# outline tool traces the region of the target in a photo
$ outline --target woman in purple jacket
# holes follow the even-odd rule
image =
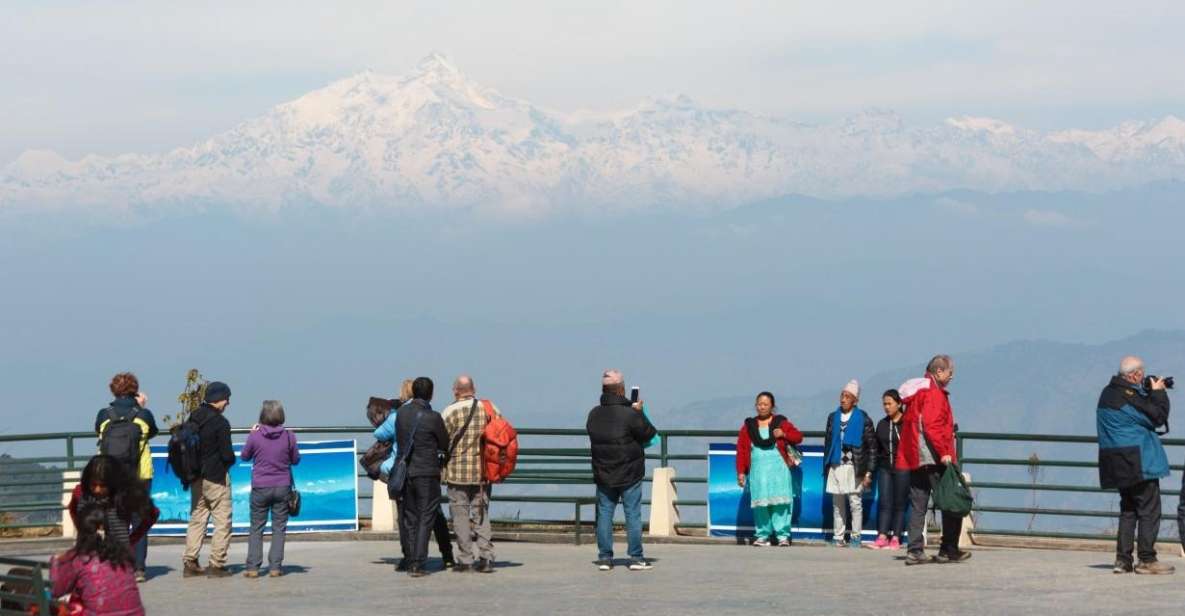
[[[258,424],[254,427],[241,451],[242,461],[253,461],[250,506],[251,523],[245,577],[252,578],[258,577],[262,559],[263,530],[271,511],[272,539],[268,556],[269,562],[268,573],[270,577],[281,577],[290,490],[293,483],[291,466],[299,463],[300,458],[295,435],[284,428],[285,416],[283,406],[279,401],[269,400],[263,402]]]

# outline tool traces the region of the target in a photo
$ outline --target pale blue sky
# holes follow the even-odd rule
[[[27,148],[50,148],[72,157],[92,152],[160,151],[197,141],[333,80],[367,69],[400,74],[433,49],[447,53],[468,75],[509,95],[563,110],[624,108],[651,94],[686,93],[704,103],[818,120],[869,107],[894,109],[914,121],[929,122],[953,115],[990,115],[1035,128],[1104,127],[1125,120],[1185,114],[1185,80],[1180,79],[1180,58],[1185,57],[1185,3],[1171,2],[1030,2],[868,2],[836,6],[817,2],[596,2],[446,2],[258,2],[212,3],[212,8],[186,3],[146,2],[8,2],[0,14],[0,165]]]

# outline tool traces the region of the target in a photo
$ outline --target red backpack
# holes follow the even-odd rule
[[[486,416],[487,422],[482,434],[481,462],[483,479],[491,483],[503,482],[515,469],[519,447],[516,430],[504,417],[494,411],[492,404],[487,400],[482,400],[482,405]]]

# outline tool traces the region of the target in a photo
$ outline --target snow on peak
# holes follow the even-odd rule
[[[416,66],[416,72],[421,75],[432,75],[440,78],[451,79],[460,78],[461,74],[455,65],[447,55],[440,52],[434,51],[419,61]]]
[[[444,54],[432,53],[402,77],[366,71],[329,84],[196,145],[159,155],[89,156],[73,163],[52,152],[30,151],[0,170],[0,208],[16,204],[150,204],[221,203],[248,208],[274,208],[287,203],[315,203],[343,207],[459,207],[538,213],[558,208],[721,207],[794,193],[819,197],[882,196],[953,190],[1102,190],[1159,180],[1185,180],[1185,122],[1171,115],[1155,123],[1135,122],[1100,131],[1031,132],[990,117],[953,117],[940,126],[911,126],[892,111],[870,110],[831,123],[810,125],[746,112],[708,109],[684,95],[649,98],[633,109],[614,113],[557,113],[500,94],[467,78]]]
[[[43,179],[58,173],[62,173],[70,168],[71,163],[54,150],[27,150],[8,166],[7,172],[13,176],[28,179]]]
[[[1149,129],[1149,134],[1156,139],[1170,139],[1185,143],[1185,120],[1182,120],[1170,114]]]
[[[961,130],[973,132],[983,132],[995,135],[1014,135],[1018,132],[1015,127],[1001,120],[984,117],[963,116],[956,118],[949,118],[945,121],[947,125]]]

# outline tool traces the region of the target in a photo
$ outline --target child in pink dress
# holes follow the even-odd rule
[[[78,512],[78,534],[75,547],[53,558],[50,567],[54,598],[69,595],[70,614],[82,616],[143,616],[145,612],[138,590],[133,570],[133,556],[126,545],[109,536],[106,529],[123,523],[113,509],[84,505]]]

